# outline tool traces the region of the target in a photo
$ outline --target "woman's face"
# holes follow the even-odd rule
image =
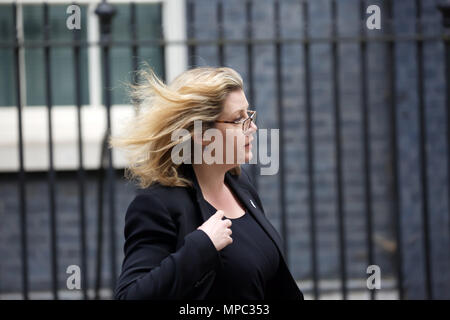
[[[215,123],[215,127],[222,132],[223,142],[222,140],[223,149],[224,163],[229,163],[229,159],[227,162],[227,151],[234,150],[234,156],[233,163],[238,164],[243,162],[248,163],[253,156],[251,149],[252,149],[253,134],[258,128],[252,120],[251,126],[244,135],[243,130],[243,123],[236,124],[232,123]],[[235,90],[228,95],[224,103],[224,107],[222,113],[217,120],[234,121],[244,120],[251,115],[247,112],[249,105],[243,90]],[[228,155],[228,159],[233,158],[232,155]]]

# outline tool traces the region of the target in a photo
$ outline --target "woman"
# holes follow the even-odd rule
[[[257,128],[253,120],[256,113],[250,110],[244,93],[242,77],[231,68],[198,67],[187,71],[178,76],[170,85],[166,85],[151,71],[145,74],[145,82],[134,87],[133,98],[138,100],[143,108],[124,132],[123,136],[112,139],[112,146],[124,148],[128,153],[129,158],[128,177],[137,179],[142,190],[130,204],[126,213],[124,234],[125,238],[123,266],[114,295],[116,299],[302,299],[303,295],[287,267],[281,250],[282,240],[265,215],[260,199],[247,173],[241,168],[239,159],[248,162],[253,156],[251,143]],[[196,161],[196,150],[207,151],[215,158],[216,162]],[[180,164],[174,161],[174,149],[186,144],[190,147],[181,151],[184,162]],[[208,140],[203,134],[209,130],[222,134]],[[174,138],[178,129],[188,133],[180,138]],[[198,123],[201,119],[200,134],[196,133],[194,122]],[[241,142],[236,145],[234,137]]]

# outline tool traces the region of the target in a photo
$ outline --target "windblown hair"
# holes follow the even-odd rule
[[[110,146],[124,149],[128,164],[125,170],[125,175],[128,179],[137,181],[139,187],[145,188],[156,182],[168,186],[192,186],[192,181],[179,176],[177,169],[180,165],[173,162],[171,156],[172,148],[179,143],[186,142],[186,138],[172,141],[172,133],[179,129],[186,129],[191,135],[187,137],[193,147],[194,120],[202,120],[202,131],[212,127],[223,110],[223,104],[229,93],[235,90],[243,89],[243,81],[241,76],[233,69],[226,67],[198,67],[185,71],[178,76],[168,85],[164,84],[150,67],[137,72],[140,79],[136,85],[129,84],[131,100],[136,104],[138,112],[134,118],[126,125],[122,135],[110,138]],[[239,175],[241,171],[240,164],[230,170],[230,174]]]

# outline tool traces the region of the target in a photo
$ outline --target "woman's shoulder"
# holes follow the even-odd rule
[[[139,189],[129,204],[125,216],[125,221],[127,225],[132,226],[139,224],[144,225],[149,223],[152,225],[159,224],[163,224],[167,226],[173,225],[171,221],[177,221],[182,214],[188,210],[192,210],[193,206],[192,199],[188,194],[187,188],[181,187],[171,187],[155,183],[148,187],[143,189]]]
[[[169,186],[163,185],[157,182],[144,189],[139,189],[136,194],[134,201],[139,201],[146,202],[150,205],[152,203],[156,202],[160,204],[169,210],[181,205],[186,206],[187,203],[192,202],[191,191],[189,187]]]
[[[169,194],[178,193],[186,193],[188,188],[189,187],[170,186],[164,185],[158,182],[155,182],[149,186],[145,188],[138,189],[137,191],[137,195],[144,194],[156,195],[160,196]]]

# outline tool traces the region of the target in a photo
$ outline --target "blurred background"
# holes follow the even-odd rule
[[[258,128],[280,128],[280,169],[277,175],[261,176],[257,165],[247,165],[254,178],[268,218],[283,237],[288,264],[306,299],[450,299],[449,147],[450,143],[450,2],[445,0],[278,0],[206,0],[78,1],[74,3],[57,0],[10,1],[0,0],[0,299],[109,299],[120,271],[123,257],[123,229],[125,212],[137,189],[123,178],[124,161],[121,155],[108,149],[105,142],[108,135],[119,131],[123,120],[133,115],[136,110],[127,96],[124,83],[136,81],[132,72],[149,64],[166,83],[185,70],[198,66],[229,66],[239,72],[244,80],[247,99],[258,113]],[[81,289],[69,290],[67,267],[77,265],[81,271]],[[379,266],[381,289],[367,289],[368,266]],[[369,29],[367,22],[373,14],[366,11],[371,4],[379,7],[380,29]],[[79,12],[80,29],[70,29],[68,22]]]

